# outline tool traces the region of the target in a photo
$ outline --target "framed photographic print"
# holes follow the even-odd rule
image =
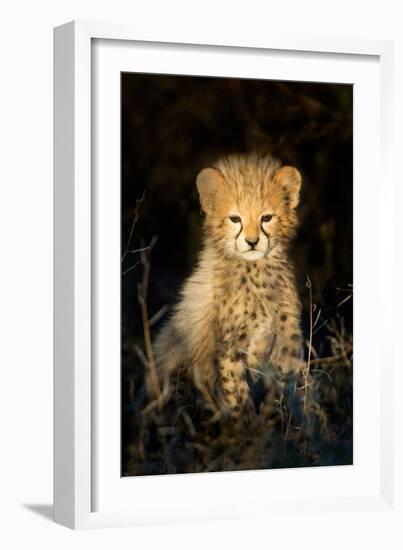
[[[261,516],[286,506],[290,513],[304,502],[316,509],[385,509],[393,502],[392,396],[388,390],[395,360],[385,325],[373,322],[390,314],[394,272],[383,268],[394,253],[390,217],[394,202],[391,161],[392,81],[392,45],[388,42],[274,35],[241,40],[205,35],[200,41],[186,35],[153,37],[124,25],[70,23],[55,29],[55,521],[74,528]]]

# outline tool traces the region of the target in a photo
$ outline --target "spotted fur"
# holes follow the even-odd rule
[[[296,290],[293,269],[287,254],[288,245],[296,230],[297,222],[296,208],[298,204],[301,179],[299,172],[294,168],[282,165],[271,156],[241,155],[222,158],[213,167],[202,170],[196,180],[202,208],[206,215],[204,219],[204,242],[196,269],[184,284],[179,301],[171,318],[161,332],[156,344],[157,364],[162,376],[168,378],[180,368],[188,374],[189,382],[196,386],[213,410],[229,410],[232,415],[239,415],[250,403],[250,387],[257,378],[262,378],[268,387],[273,376],[301,370],[301,352],[300,305]]]

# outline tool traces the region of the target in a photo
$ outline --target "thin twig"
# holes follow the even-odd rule
[[[136,204],[134,210],[133,220],[129,235],[128,241],[127,242],[126,247],[121,258],[121,262],[122,264],[129,250],[134,230],[134,227],[139,218],[139,211],[145,196],[145,190],[144,190],[142,195],[140,198],[136,200]]]
[[[163,386],[163,390],[156,399],[153,400],[142,410],[143,418],[146,419],[147,415],[151,412],[156,408],[157,408],[161,409],[164,404],[166,403],[171,392],[171,388],[169,384],[167,383]]]
[[[319,308],[319,310],[317,314],[316,318],[313,324],[313,326],[314,328],[317,324],[319,320],[321,313],[321,308]]]
[[[306,285],[309,290],[309,311],[310,319],[309,340],[308,359],[305,374],[304,402],[303,411],[304,417],[306,412],[307,393],[308,387],[308,379],[310,370],[311,356],[312,341],[313,331],[313,325],[312,294],[312,285],[309,276],[307,276],[307,280]]]
[[[289,430],[291,425],[292,415],[292,411],[290,410],[286,431],[284,439],[285,443],[287,441]],[[295,381],[294,384],[293,398],[295,398],[295,396],[297,388],[297,381]]]
[[[321,358],[311,359],[310,363],[311,367],[313,365],[332,365],[335,363],[339,363],[342,359],[346,360],[346,355],[345,353],[341,353],[333,356]],[[349,359],[345,362],[350,363]]]
[[[197,435],[197,433],[194,426],[192,421],[190,417],[185,410],[182,410],[181,413],[184,420],[188,428],[191,437],[196,437]]]
[[[128,254],[133,254],[142,252],[148,250],[148,247],[144,247],[142,248],[141,248],[130,250],[127,251]]]
[[[137,261],[136,263],[126,270],[122,272],[122,276],[123,276],[130,272],[131,271],[140,264],[140,261]]]
[[[336,305],[336,308],[339,308],[340,307],[345,303],[352,298],[352,294],[349,295]]]
[[[166,314],[169,309],[168,305],[163,305],[149,320],[149,324],[151,328],[155,323],[156,323]]]
[[[150,264],[149,255],[157,240],[156,236],[154,236],[146,250],[141,251],[141,261],[143,268],[143,274],[142,281],[138,286],[138,299],[140,306],[142,318],[144,340],[148,366],[148,371],[151,393],[153,397],[159,402],[161,397],[161,393],[153,354],[147,303],[150,268]]]
[[[144,354],[144,353],[138,345],[134,345],[134,350],[141,361],[145,367],[146,368],[148,368],[148,362],[146,357]]]
[[[313,336],[314,335],[322,328],[328,324],[328,320],[326,320],[318,326],[313,332]]]
[[[316,372],[326,375],[331,382],[333,381],[332,377],[325,371],[321,369],[315,368],[317,369],[312,369],[311,371],[312,373]]]

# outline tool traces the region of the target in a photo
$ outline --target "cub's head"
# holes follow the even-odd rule
[[[206,215],[206,233],[209,244],[228,256],[240,257],[249,261],[255,261],[265,257],[277,248],[284,246],[295,233],[297,218],[295,210],[298,204],[302,177],[296,168],[289,166],[281,166],[279,162],[271,157],[259,157],[255,155],[241,155],[222,158],[214,167],[204,169],[199,173],[196,183],[199,193],[202,208]]]

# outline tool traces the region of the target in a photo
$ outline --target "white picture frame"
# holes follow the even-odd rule
[[[109,81],[107,70],[115,71],[124,49],[138,43],[148,54],[136,58],[142,71],[164,72],[163,52],[175,51],[197,56],[202,67],[204,52],[218,59],[236,50],[241,55],[273,55],[280,54],[285,58],[313,59],[320,53],[328,66],[327,82],[333,64],[346,65],[356,56],[372,66],[367,78],[377,78],[379,83],[368,101],[378,102],[379,110],[368,129],[379,134],[379,146],[373,141],[367,145],[376,166],[382,166],[382,194],[376,185],[377,171],[366,169],[363,157],[359,156],[358,177],[369,181],[369,212],[378,207],[379,227],[371,228],[371,214],[360,211],[360,242],[365,243],[365,230],[379,245],[379,270],[374,273],[381,283],[375,309],[391,314],[391,293],[396,283],[393,272],[380,267],[391,264],[396,248],[393,236],[392,122],[393,118],[393,47],[392,42],[276,34],[243,39],[236,36],[211,36],[206,28],[197,38],[183,32],[158,36],[131,26],[105,23],[72,22],[55,29],[54,43],[55,121],[55,282],[54,485],[55,521],[72,528],[83,528],[257,516],[279,512],[296,513],[303,503],[313,514],[324,510],[392,510],[395,494],[394,479],[393,417],[396,411],[389,387],[397,359],[392,346],[386,346],[389,335],[385,325],[378,330],[379,346],[385,343],[382,366],[366,379],[367,411],[375,398],[374,424],[379,427],[373,461],[362,469],[356,463],[350,472],[327,468],[323,475],[307,469],[274,472],[281,485],[293,487],[280,501],[274,489],[267,497],[258,493],[258,488],[268,479],[266,471],[219,474],[131,478],[137,487],[122,490],[115,461],[120,448],[108,451],[119,438],[116,428],[118,394],[119,376],[117,372],[98,378],[94,360],[100,354],[94,337],[95,325],[114,309],[114,305],[102,306],[100,283],[94,284],[99,268],[106,269],[105,254],[113,254],[120,243],[112,241],[100,261],[96,244],[102,226],[97,221],[116,200],[117,195],[97,194],[94,179],[101,169],[93,155],[98,143],[114,121],[96,124],[99,134],[94,134],[94,123],[103,100],[94,102],[95,86],[103,85],[105,100]],[[105,56],[95,47],[105,40],[123,49]],[[119,148],[117,142],[105,168],[114,176]],[[110,416],[101,415],[98,401],[105,398],[106,392],[110,392]],[[160,491],[157,507],[154,501],[146,502],[138,496]],[[362,438],[361,452],[370,455],[369,439]],[[199,69],[200,74],[221,74],[219,69]],[[333,493],[326,494],[326,479],[333,479]],[[111,235],[116,227],[116,216],[111,211]],[[96,71],[99,60],[104,63],[100,80]],[[107,282],[114,284],[116,272],[107,274]],[[315,65],[305,78],[315,79]],[[372,363],[363,346],[362,359]],[[130,502],[131,491],[135,491],[137,502]],[[100,506],[98,501],[99,485],[103,486]],[[214,490],[217,494],[216,502],[210,502]],[[351,76],[346,81],[354,83],[356,78]],[[355,214],[358,206],[355,193]],[[185,59],[182,72],[186,74]],[[240,71],[237,63],[234,74]]]

